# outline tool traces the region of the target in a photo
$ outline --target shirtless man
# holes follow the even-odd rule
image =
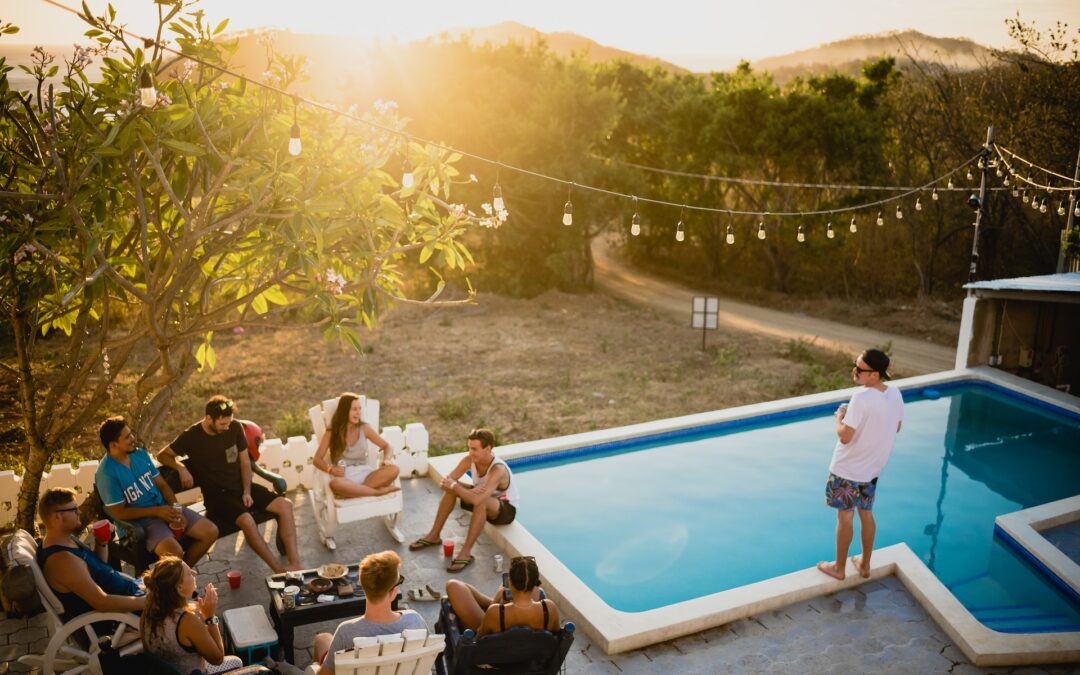
[[[486,522],[497,525],[509,524],[515,519],[518,502],[518,492],[508,465],[494,454],[495,436],[489,429],[476,429],[468,435],[468,453],[442,481],[441,486],[444,492],[432,527],[428,533],[410,545],[410,551],[440,544],[442,528],[459,499],[463,510],[473,512],[464,544],[447,569],[452,572],[460,572],[475,560],[470,553]],[[473,485],[457,482],[467,471],[471,473]]]

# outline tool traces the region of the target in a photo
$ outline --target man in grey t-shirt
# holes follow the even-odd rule
[[[335,652],[353,648],[353,638],[397,634],[407,629],[427,628],[423,618],[414,610],[393,611],[391,607],[399,586],[405,579],[399,575],[400,557],[392,550],[366,556],[360,564],[360,582],[366,597],[365,615],[339,624],[332,637],[326,632],[316,636],[313,649],[316,659],[324,659],[317,675],[334,675]]]

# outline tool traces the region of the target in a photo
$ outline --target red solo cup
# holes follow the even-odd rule
[[[442,547],[444,556],[449,558],[453,556],[455,548],[455,543],[453,539],[444,539],[442,543]]]
[[[227,573],[228,582],[231,589],[238,589],[241,584],[241,571],[237,570],[232,570]]]
[[[112,531],[110,521],[103,519],[93,523],[91,527],[94,534],[98,541],[102,544],[106,544],[112,539]]]
[[[169,525],[173,535],[176,539],[180,539],[184,535],[185,531],[185,526],[177,526]]]

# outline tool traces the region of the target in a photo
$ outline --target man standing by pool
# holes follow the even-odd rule
[[[497,525],[509,524],[515,519],[518,502],[518,491],[507,463],[494,455],[495,436],[489,429],[476,429],[468,435],[468,453],[442,481],[441,486],[444,492],[438,508],[435,520],[429,533],[409,545],[410,551],[440,544],[442,528],[459,499],[463,509],[472,512],[469,528],[463,545],[447,568],[451,572],[461,571],[475,560],[470,551],[482,532],[485,521]],[[469,470],[474,485],[462,484],[457,481]]]
[[[836,557],[833,562],[818,562],[817,569],[838,580],[844,580],[849,547],[853,537],[854,509],[859,513],[862,550],[861,556],[851,557],[860,576],[868,579],[876,527],[872,511],[878,479],[888,460],[904,418],[903,398],[897,388],[887,386],[884,381],[890,379],[888,372],[890,359],[883,351],[868,348],[855,360],[852,370],[852,380],[863,387],[852,396],[849,404],[839,406],[834,415],[838,440],[833,452],[826,488],[826,504],[837,510]]]

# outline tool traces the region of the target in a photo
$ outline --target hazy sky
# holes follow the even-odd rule
[[[418,0],[406,2],[346,2],[336,0],[205,0],[199,5],[213,21],[229,17],[231,29],[262,27],[288,28],[296,32],[326,33],[408,39],[431,35],[450,28],[488,25],[511,19],[547,32],[570,31],[617,48],[658,56],[695,69],[730,66],[737,58],[753,59],[795,51],[854,35],[912,28],[935,36],[968,37],[990,47],[1010,46],[1004,20],[1019,14],[1045,28],[1060,20],[1075,28],[1080,24],[1080,0],[753,0],[737,3],[714,0],[669,0],[646,3],[606,0],[461,0],[457,2]],[[69,44],[79,39],[84,28],[78,19],[39,0],[0,0],[0,19],[18,24],[23,32],[1,39],[3,43]],[[153,0],[112,0],[121,18],[135,32],[147,31],[155,15]],[[96,14],[105,7],[104,0],[87,0]],[[60,0],[74,7],[80,0]]]

